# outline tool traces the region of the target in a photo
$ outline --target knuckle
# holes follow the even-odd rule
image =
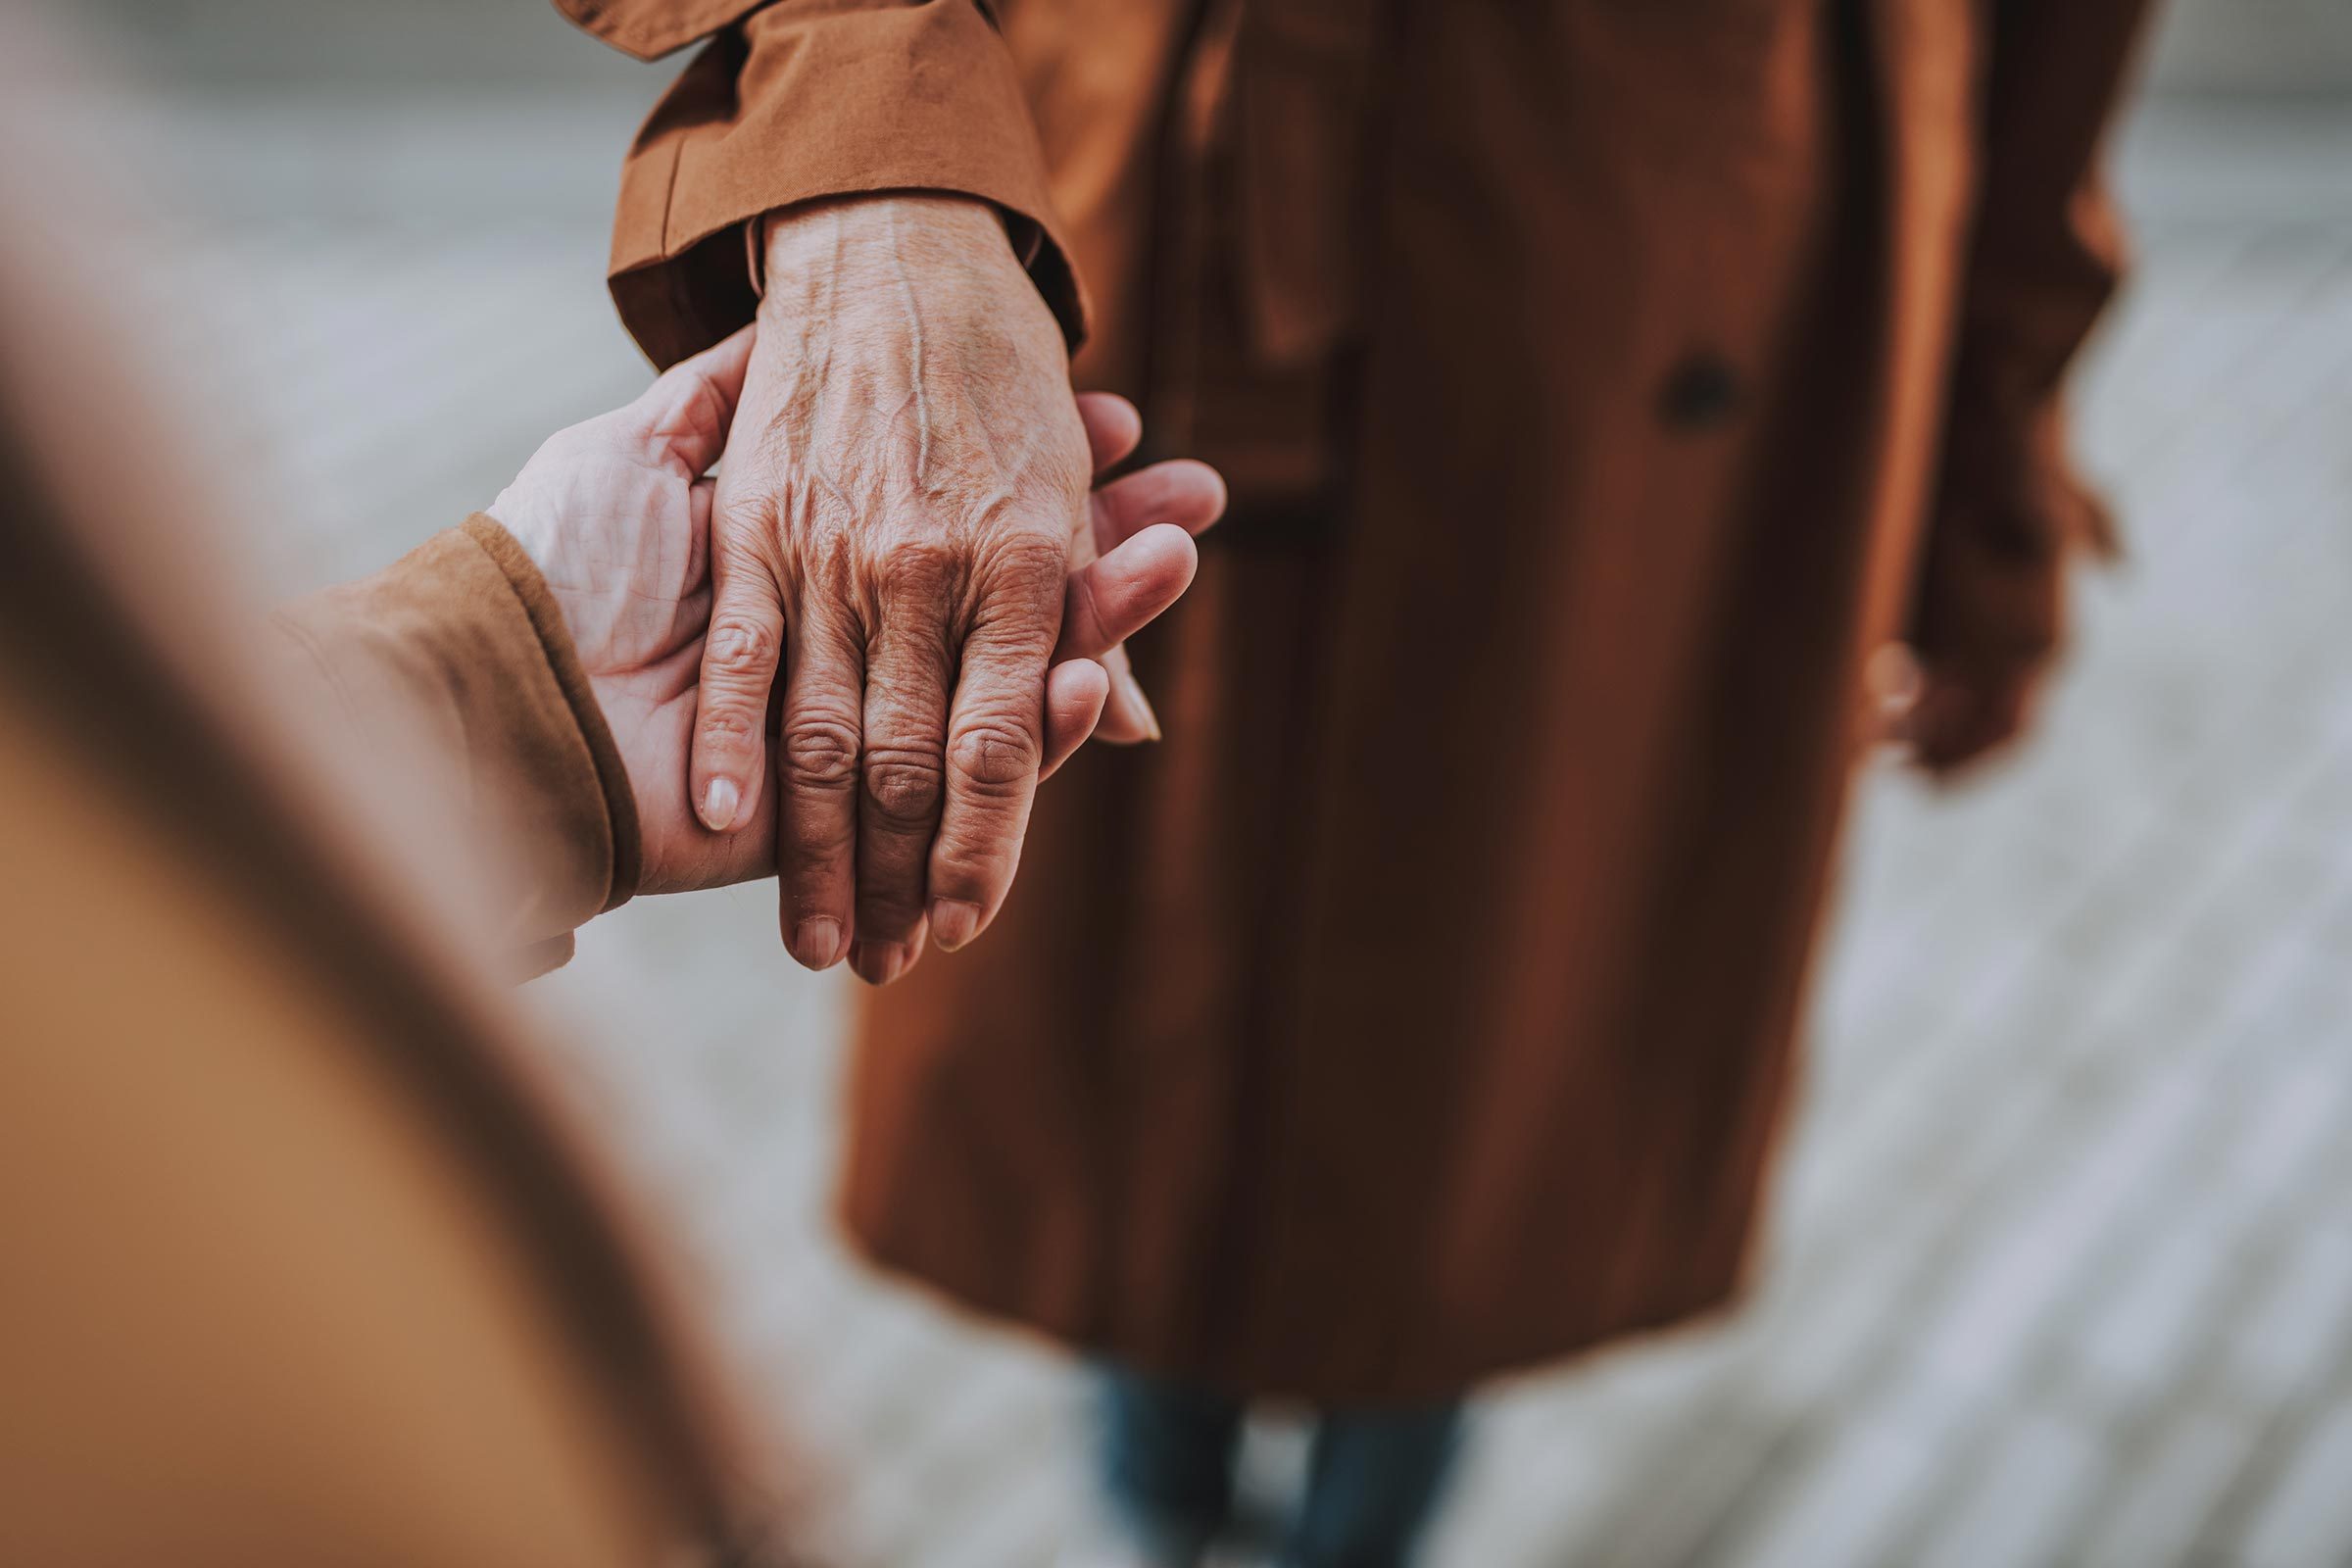
[[[1068,568],[1070,540],[1051,528],[1025,525],[1004,528],[995,533],[985,545],[985,562],[989,578],[995,583],[1024,585],[1044,582],[1057,588]]]
[[[847,788],[857,776],[860,741],[856,728],[840,718],[828,716],[802,716],[786,722],[779,739],[778,746],[786,780],[802,789],[838,790]]]
[[[708,661],[716,668],[731,672],[756,672],[772,668],[777,661],[779,643],[775,628],[759,619],[740,613],[722,613],[712,619],[706,648]]]
[[[909,746],[878,749],[867,756],[864,764],[864,789],[885,822],[899,827],[925,824],[937,816],[944,794],[944,768],[940,757]]]
[[[982,588],[974,607],[974,629],[986,629],[992,640],[1009,648],[1028,648],[1042,638],[1048,646],[1057,637],[1064,612],[1065,587],[1069,571],[1066,552],[1038,550],[1003,544],[979,581]]]
[[[1035,775],[1041,762],[1041,749],[1035,737],[1024,727],[999,722],[973,724],[958,731],[950,744],[950,760],[959,781],[983,794],[1010,794],[1025,786]]]
[[[712,518],[712,546],[719,562],[748,565],[768,561],[777,530],[779,512],[776,498],[769,486],[722,481],[714,499]]]
[[[884,599],[901,604],[946,603],[955,597],[963,572],[962,553],[941,541],[932,539],[911,539],[893,544],[875,567],[877,584]]]

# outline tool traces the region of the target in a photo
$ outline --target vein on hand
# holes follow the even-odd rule
[[[890,228],[889,254],[905,302],[907,323],[911,400],[916,438],[915,478],[918,489],[928,490],[931,424],[925,382],[925,350],[922,318],[918,299],[906,269],[899,235],[899,217],[895,206],[886,210]]]

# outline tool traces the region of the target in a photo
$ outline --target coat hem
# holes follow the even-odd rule
[[[1743,1269],[1661,1296],[1652,1303],[1539,1339],[1511,1342],[1497,1337],[1492,1350],[1401,1364],[1385,1376],[1368,1378],[1279,1375],[1251,1365],[1250,1356],[1202,1357],[1132,1341],[1069,1315],[1040,1312],[1010,1297],[942,1277],[911,1254],[894,1248],[850,1220],[845,1233],[859,1261],[894,1286],[909,1289],[934,1304],[1083,1360],[1109,1360],[1152,1375],[1250,1399],[1325,1408],[1428,1403],[1459,1397],[1493,1383],[1557,1373],[1586,1355],[1712,1324],[1738,1310],[1753,1292]]]

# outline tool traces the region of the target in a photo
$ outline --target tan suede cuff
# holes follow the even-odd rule
[[[538,637],[545,659],[591,757],[609,819],[612,845],[610,887],[600,911],[614,908],[635,895],[642,878],[642,840],[633,788],[617,746],[592,691],[559,606],[539,569],[513,535],[488,514],[470,514],[462,528],[501,568]]]
[[[377,574],[306,598],[278,612],[277,623],[306,651],[341,716],[343,738],[357,758],[409,793],[422,817],[459,836],[509,911],[502,928],[514,946],[553,956],[573,928],[632,896],[641,877],[642,854],[636,805],[625,769],[546,582],[516,542],[494,520],[478,514],[433,538]]]
[[[756,9],[719,34],[696,57],[649,118],[625,161],[610,269],[612,293],[624,323],[651,359],[665,367],[717,341],[752,319],[759,299],[744,228],[762,214],[824,198],[897,191],[943,192],[988,200],[1006,215],[1017,248],[1030,255],[1028,270],[1074,348],[1085,336],[1085,305],[1049,199],[1044,158],[1010,56],[982,9],[968,0],[885,5],[797,4],[785,1]],[[618,2],[575,11],[576,20],[632,52],[678,41],[678,7]]]

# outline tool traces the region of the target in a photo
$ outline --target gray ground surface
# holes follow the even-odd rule
[[[1941,795],[1888,771],[1866,783],[1814,1026],[1814,1064],[1758,1299],[1736,1322],[1496,1392],[1437,1551],[1446,1568],[1844,1568],[1848,1565],[2324,1568],[2352,1554],[2352,115],[2315,103],[2298,110],[2174,109],[2134,129],[2126,163],[2146,262],[2088,379],[2082,441],[2129,519],[2132,559],[2087,594],[2081,649],[2034,751],[1977,787]],[[456,91],[441,99],[303,97],[283,91],[155,105],[137,149],[186,236],[152,269],[166,338],[222,451],[287,505],[273,533],[293,584],[367,568],[488,499],[545,432],[632,393],[644,375],[602,298],[603,208],[635,102]],[[847,1561],[938,1568],[1043,1564],[1075,1510],[1078,1407],[1070,1370],[1044,1349],[972,1327],[859,1273],[823,1224],[843,992],[798,973],[776,949],[769,888],[638,904],[590,929],[572,970],[535,989],[537,1005],[579,1022],[580,1069],[665,1204],[754,1379],[820,1464],[822,1510]],[[1253,1453],[1261,1477],[1297,1461],[1280,1430]]]

